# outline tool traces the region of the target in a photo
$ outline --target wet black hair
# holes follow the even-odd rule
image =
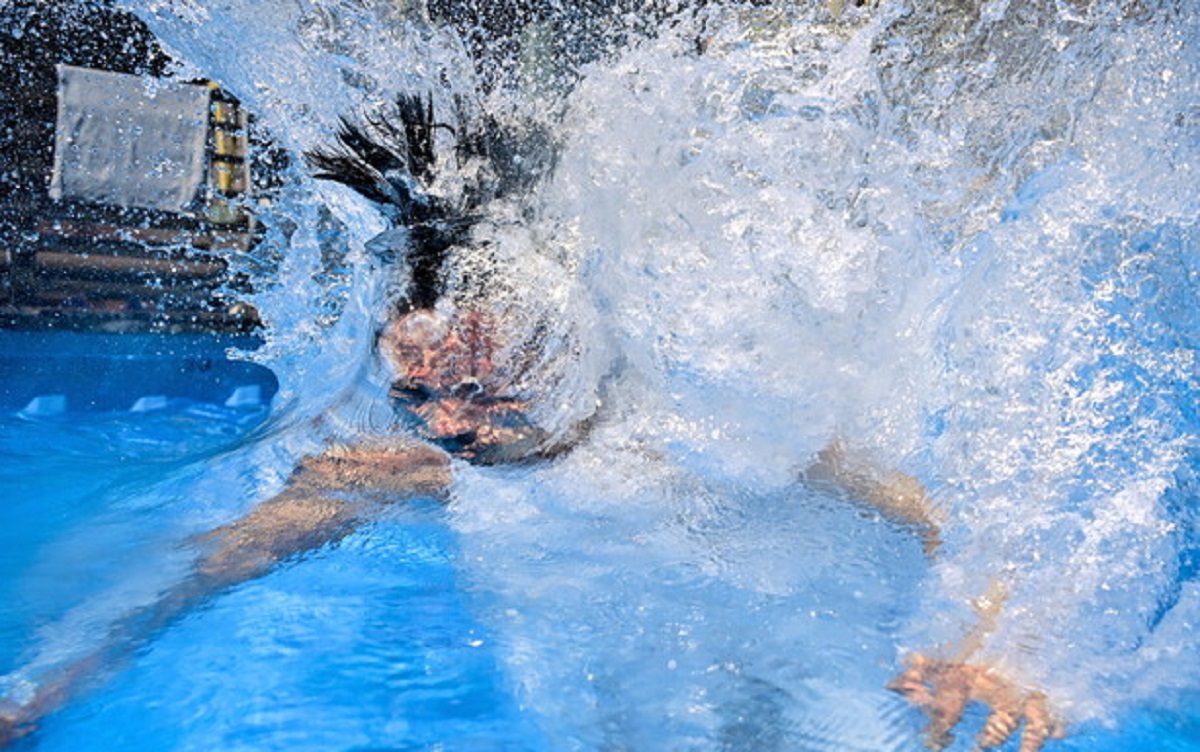
[[[397,305],[397,313],[433,306],[446,290],[445,266],[453,248],[468,242],[472,228],[482,219],[487,203],[513,194],[527,193],[552,168],[555,150],[547,129],[530,124],[503,125],[493,116],[470,117],[466,100],[455,98],[455,125],[435,120],[432,96],[405,94],[398,97],[388,110],[370,115],[359,124],[342,117],[334,146],[314,149],[304,155],[316,178],[341,182],[381,207],[394,225],[407,230],[403,256],[410,269],[410,283]],[[430,193],[440,168],[434,137],[439,131],[450,135],[454,141],[455,169],[477,159],[484,163],[458,196],[447,198]]]

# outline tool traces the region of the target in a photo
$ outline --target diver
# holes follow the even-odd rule
[[[299,463],[282,491],[241,518],[193,540],[198,553],[190,574],[151,605],[130,612],[111,626],[94,653],[67,666],[32,677],[4,676],[0,701],[0,746],[34,731],[39,720],[94,681],[96,676],[184,614],[237,584],[265,575],[285,560],[343,539],[386,506],[418,498],[447,499],[456,460],[482,464],[530,462],[552,458],[581,440],[596,417],[594,398],[591,411],[547,420],[558,409],[534,388],[546,329],[526,319],[514,327],[512,307],[496,301],[510,291],[491,277],[485,231],[505,198],[527,192],[553,167],[553,147],[545,133],[533,127],[514,129],[487,118],[472,129],[461,111],[456,126],[436,122],[431,98],[399,97],[392,112],[359,125],[343,120],[335,146],[311,152],[307,158],[317,177],[343,183],[379,205],[394,226],[368,245],[382,257],[399,259],[407,281],[379,333],[374,347],[391,383],[389,394],[397,414],[396,434],[336,445]],[[947,746],[968,702],[982,702],[993,709],[978,740],[981,749],[997,747],[1023,726],[1021,752],[1035,752],[1060,732],[1043,694],[1017,685],[991,667],[970,662],[979,643],[991,631],[1004,600],[1001,585],[978,604],[980,624],[957,653],[946,656],[914,656],[891,686],[928,714],[927,745],[936,750]],[[843,496],[869,505],[919,533],[930,556],[938,549],[938,515],[917,480],[899,473],[883,473],[835,439],[805,472],[805,482],[837,488]],[[456,174],[472,176],[455,191],[441,191],[437,135],[453,139]]]
[[[199,552],[190,574],[150,606],[131,611],[112,625],[91,654],[68,665],[26,675],[19,671],[0,678],[0,747],[32,731],[39,720],[93,681],[104,667],[120,660],[178,617],[232,586],[266,574],[279,562],[340,540],[386,505],[420,497],[443,498],[451,481],[451,457],[482,464],[530,461],[563,451],[585,429],[586,419],[553,434],[536,423],[521,381],[536,362],[528,357],[536,341],[499,342],[496,321],[484,308],[479,275],[459,273],[450,294],[451,262],[470,251],[474,225],[487,221],[488,204],[529,186],[548,166],[545,134],[531,127],[517,131],[503,129],[490,117],[471,133],[434,122],[431,98],[399,97],[389,118],[372,119],[362,127],[343,120],[336,148],[307,154],[316,176],[345,183],[384,208],[395,227],[368,245],[384,259],[402,255],[408,283],[378,335],[376,349],[393,377],[390,397],[397,410],[397,435],[335,446],[298,464],[280,494],[261,504],[244,517],[190,541]],[[450,199],[437,195],[435,137],[438,131],[454,132],[456,166],[472,165],[478,178]],[[508,354],[502,363],[496,356],[502,349]]]

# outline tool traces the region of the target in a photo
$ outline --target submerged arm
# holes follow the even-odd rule
[[[1039,752],[1048,740],[1062,735],[1062,728],[1053,717],[1045,693],[1023,687],[987,662],[980,662],[976,656],[999,624],[1008,595],[1004,581],[996,578],[988,592],[972,604],[979,620],[947,658],[916,654],[909,658],[906,669],[888,685],[923,711],[930,719],[925,731],[927,749],[940,750],[948,746],[969,702],[978,702],[990,707],[990,713],[977,738],[977,750],[990,750],[1002,745],[1022,727],[1019,752]],[[880,470],[863,455],[855,453],[836,440],[820,452],[804,476],[808,482],[836,486],[854,498],[879,510],[883,516],[920,533],[926,554],[932,556],[941,544],[942,513],[936,508],[918,480],[901,472]]]
[[[805,481],[819,485],[831,485],[846,492],[855,500],[872,506],[890,521],[912,529],[920,535],[926,555],[932,555],[940,545],[942,517],[918,479],[901,472],[882,470],[864,455],[850,450],[839,440],[835,440],[818,453],[815,461],[805,472]]]
[[[383,504],[419,497],[440,497],[450,482],[448,456],[423,444],[399,448],[375,447],[334,448],[319,456],[306,460],[295,470],[284,490],[240,519],[201,536],[200,542],[210,547],[195,566],[196,577],[213,587],[225,587],[266,574],[278,561],[337,541],[354,531],[371,511]]]
[[[887,686],[924,711],[930,720],[925,730],[927,749],[940,750],[954,742],[953,730],[960,722],[969,703],[978,701],[991,709],[977,739],[977,750],[991,750],[1001,746],[1021,728],[1019,752],[1039,752],[1048,740],[1063,737],[1064,729],[1051,712],[1047,696],[1039,690],[1023,687],[993,666],[973,659],[997,627],[1008,597],[1007,587],[1000,578],[992,581],[989,592],[972,603],[979,620],[949,658],[942,658],[915,653],[909,658],[906,669]]]
[[[351,533],[381,506],[418,497],[441,497],[450,481],[448,456],[423,444],[397,447],[338,447],[300,463],[281,493],[256,507],[248,515],[194,539],[202,552],[189,575],[149,605],[131,611],[112,625],[96,650],[83,658],[30,679],[19,696],[0,697],[0,747],[34,729],[38,719],[58,708],[80,689],[101,677],[105,670],[169,624],[223,590],[266,574],[279,562],[340,540]]]

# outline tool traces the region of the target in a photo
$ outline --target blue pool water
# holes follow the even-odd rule
[[[103,687],[49,719],[35,737],[18,743],[17,749],[333,749],[434,748],[470,750],[539,749],[538,732],[503,687],[487,628],[478,622],[458,585],[456,544],[439,507],[423,504],[375,524],[331,549],[232,592],[180,621],[136,655],[114,666]],[[93,465],[64,468],[53,463],[28,463],[19,483],[6,470],[3,486],[15,514],[16,530],[6,529],[3,564],[6,610],[0,623],[4,666],[13,667],[22,649],[38,642],[47,612],[103,594],[119,578],[137,577],[138,562],[151,560],[146,541],[160,526],[146,517],[177,513],[187,501],[172,500],[175,510],[119,508],[149,488],[169,483],[179,469],[141,462],[114,468],[116,458],[96,452]]]
[[[909,608],[883,597],[909,590],[916,575],[898,574],[894,567],[922,569],[920,558],[896,530],[818,502],[803,522],[818,527],[820,537],[788,532],[806,566],[822,566],[798,592],[752,598],[754,634],[747,631],[744,587],[716,582],[690,563],[664,563],[652,573],[611,561],[601,545],[587,552],[537,550],[537,577],[560,578],[564,558],[583,561],[612,586],[613,595],[571,594],[598,600],[624,646],[605,656],[608,667],[576,654],[592,685],[615,671],[655,682],[644,686],[610,675],[615,694],[572,687],[550,707],[529,706],[501,656],[538,645],[514,645],[499,625],[513,618],[511,600],[480,591],[451,516],[440,503],[428,501],[395,511],[339,543],[226,593],[184,618],[96,679],[99,685],[45,721],[36,735],[16,742],[16,750],[308,750],[355,749],[519,750],[602,749],[616,735],[633,749],[919,749],[919,720],[880,690],[866,703],[851,688],[885,680],[894,668],[888,633]],[[11,668],[29,654],[72,639],[45,627],[66,608],[124,596],[115,584],[145,578],[144,562],[162,566],[180,522],[203,503],[178,491],[207,485],[195,479],[218,454],[231,452],[235,423],[193,423],[189,455],[156,456],[140,443],[153,438],[176,450],[182,445],[179,426],[139,425],[135,447],[119,443],[134,421],[112,415],[99,419],[76,416],[72,426],[8,425],[3,434],[6,461],[0,481],[10,511],[0,563],[6,608],[0,619],[0,665]],[[763,641],[782,651],[774,660],[785,677],[803,666],[802,693],[739,675],[751,667],[729,664],[698,670],[720,676],[710,689],[729,692],[722,733],[715,737],[676,718],[640,718],[628,705],[672,689],[662,674],[685,626],[710,654],[748,652]],[[1193,689],[1167,703],[1127,707],[1108,724],[1084,723],[1057,750],[1195,750],[1200,744],[1200,717],[1189,713]],[[780,509],[761,500],[723,518],[692,520],[692,525],[765,530],[798,526],[793,505]],[[597,601],[541,616],[547,629],[572,631],[581,641],[575,652],[586,653]],[[830,714],[806,730],[773,727],[796,705]],[[841,568],[828,548],[835,544],[875,552],[858,573]],[[29,453],[31,437],[73,441],[82,425],[109,438]],[[852,713],[881,713],[885,727],[864,732],[818,692],[850,705]],[[784,622],[813,607],[803,618],[824,623],[802,629],[797,651],[767,615]],[[579,723],[606,703],[611,714],[598,728]],[[817,542],[822,535],[847,533],[847,524],[864,527],[835,542]],[[840,673],[864,654],[870,661],[849,678]],[[555,502],[531,495],[549,518]],[[984,721],[978,710],[968,713],[968,728]],[[739,556],[766,564],[763,554],[743,551]],[[663,666],[646,667],[649,656],[663,657]],[[689,670],[686,658],[669,672]],[[664,582],[672,592],[651,594]],[[740,517],[753,511],[759,523]],[[632,515],[646,522],[646,509]]]
[[[510,320],[542,336],[539,418],[551,426],[598,411],[587,438],[554,462],[491,469],[456,464],[448,502],[398,507],[344,539],[208,601],[100,671],[91,687],[16,749],[859,750],[922,750],[922,716],[884,688],[909,654],[964,640],[973,601],[1002,579],[1010,600],[976,657],[1047,693],[1071,734],[1047,750],[1200,750],[1200,584],[1196,579],[1200,202],[1194,172],[1200,150],[1200,15],[1186,3],[987,2],[972,10],[885,1],[870,9],[799,3],[718,6],[658,24],[620,13],[583,26],[600,58],[563,74],[547,27],[530,27],[507,86],[470,105],[544,122],[561,148],[553,176],[479,229],[494,288],[510,296]],[[376,208],[339,187],[313,181],[296,158],[263,218],[278,274],[258,281],[254,302],[268,324],[265,344],[226,357],[228,344],[122,340],[102,346],[64,334],[13,342],[1,358],[0,491],[7,515],[0,537],[0,677],[39,680],[86,653],[113,624],[187,575],[195,535],[234,519],[279,490],[297,461],[331,443],[393,430],[385,379],[370,346],[396,272],[365,249],[386,223]],[[182,63],[182,75],[212,77],[244,100],[281,147],[295,155],[329,140],[340,116],[368,114],[398,91],[431,90],[439,108],[481,84],[462,40],[406,3],[125,0]],[[808,462],[834,436],[921,480],[946,518],[941,551],[929,559],[911,532],[799,481]],[[973,707],[952,750],[967,750],[984,714]]]

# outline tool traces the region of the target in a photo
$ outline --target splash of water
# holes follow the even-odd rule
[[[957,7],[893,3],[831,15],[828,6],[714,7],[584,67],[555,130],[563,145],[556,175],[493,238],[508,283],[538,291],[563,314],[544,410],[574,415],[601,397],[599,421],[586,444],[550,467],[461,471],[454,511],[468,581],[496,628],[513,685],[565,747],[585,749],[672,737],[687,745],[901,749],[911,735],[880,688],[894,667],[896,639],[914,650],[962,638],[969,602],[999,576],[1011,587],[1009,615],[983,651],[1012,675],[1047,688],[1070,718],[1096,717],[1178,686],[1199,667],[1186,631],[1199,607],[1192,578],[1197,317],[1194,161],[1198,143],[1198,17],[1184,5],[1007,1]],[[205,5],[142,0],[131,2],[177,55],[243,97],[294,154],[327,137],[338,116],[363,111],[399,90],[432,89],[441,102],[475,87],[475,74],[450,34],[384,4],[344,2]],[[349,433],[374,423],[368,348],[384,278],[360,249],[383,226],[373,210],[334,188],[313,185],[300,170],[266,222],[291,229],[280,283],[259,300],[278,340],[263,356],[281,373],[288,408],[305,419],[329,408],[332,395],[357,388],[330,431]],[[920,586],[924,563],[903,535],[797,485],[798,472],[836,435],[922,480],[951,520],[942,557]],[[320,271],[323,205],[347,243],[344,303],[329,320],[310,304],[329,291]],[[298,448],[317,445],[298,419],[278,429]],[[526,108],[518,89],[490,99]]]
[[[1058,693],[1065,712],[1084,718],[1140,696],[1148,664],[1163,656],[1162,637],[1194,613],[1184,570],[1195,537],[1177,479],[1190,473],[1196,428],[1190,404],[1195,381],[1195,198],[1186,155],[1195,150],[1196,18],[1169,6],[1133,18],[1119,7],[1000,3],[960,17],[888,6],[852,22],[826,23],[820,10],[730,11],[710,16],[706,53],[697,56],[691,34],[667,35],[593,68],[573,95],[564,128],[568,144],[547,201],[548,213],[573,220],[588,284],[628,370],[612,389],[626,411],[596,443],[616,452],[633,438],[675,467],[759,489],[783,487],[834,434],[870,447],[881,461],[918,475],[951,519],[950,541],[908,640],[915,648],[962,639],[965,605],[998,577],[1011,584],[1009,614],[983,654],[1012,674]],[[1196,661],[1195,652],[1179,644],[1165,648],[1173,660]],[[1161,675],[1155,688],[1177,683]]]

